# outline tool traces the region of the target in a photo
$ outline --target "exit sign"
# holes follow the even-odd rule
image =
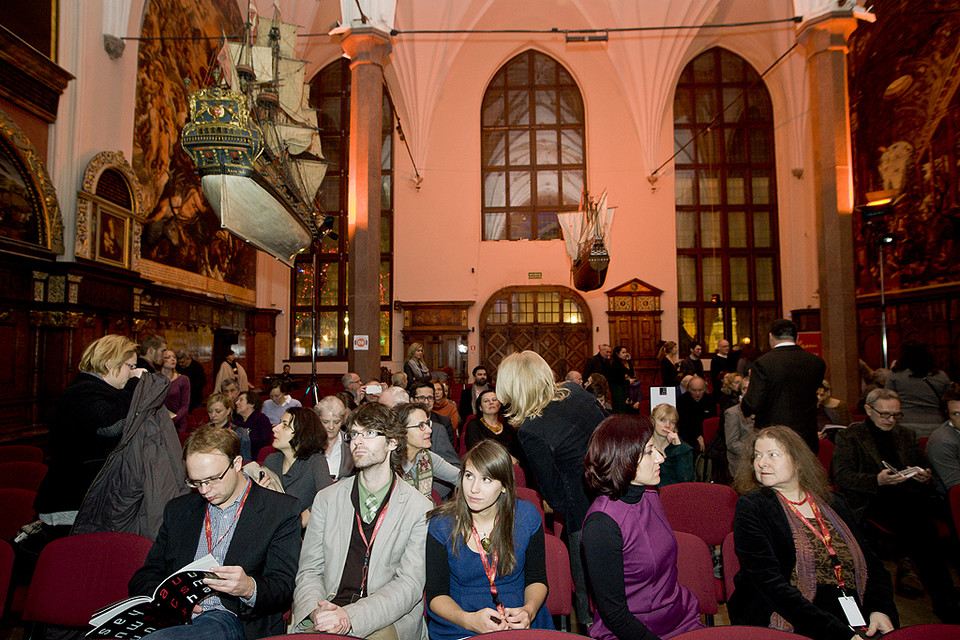
[[[533,280],[537,280],[542,279],[542,272],[528,272],[528,279]]]

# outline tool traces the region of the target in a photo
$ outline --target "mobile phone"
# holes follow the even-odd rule
[[[382,385],[378,384],[372,384],[365,387],[365,392],[369,394],[380,394],[382,391]]]

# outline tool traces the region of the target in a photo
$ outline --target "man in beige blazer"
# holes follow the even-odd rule
[[[326,632],[380,640],[425,640],[427,635],[424,623],[423,594],[425,578],[426,513],[432,506],[428,500],[396,475],[406,444],[406,430],[393,411],[377,403],[366,403],[350,414],[345,425],[345,439],[349,439],[350,450],[358,475],[345,478],[318,493],[313,503],[312,514],[304,538],[296,580],[291,621],[291,632]]]

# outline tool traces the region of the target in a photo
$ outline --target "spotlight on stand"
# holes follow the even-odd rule
[[[868,240],[878,247],[879,280],[881,317],[881,339],[883,362],[883,367],[888,369],[888,342],[887,335],[884,272],[885,255],[884,248],[893,244],[897,240],[896,236],[888,231],[884,222],[885,216],[894,212],[896,206],[901,198],[897,190],[886,190],[866,193],[867,202],[855,208],[863,215],[869,235]]]

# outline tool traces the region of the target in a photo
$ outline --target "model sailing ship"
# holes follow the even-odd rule
[[[607,194],[605,189],[597,199],[592,199],[584,186],[578,212],[558,213],[558,219],[564,234],[567,253],[571,261],[571,272],[575,288],[585,292],[598,289],[604,284],[609,263],[609,236],[615,208],[607,206]]]
[[[219,217],[223,227],[292,267],[295,256],[311,244],[320,223],[314,201],[327,167],[322,155],[315,111],[308,107],[309,91],[304,85],[305,61],[296,58],[297,25],[261,18],[255,28],[249,21],[243,42],[226,42],[218,56],[221,73],[217,86],[200,89],[190,95],[190,121],[183,128],[181,145],[196,164],[205,197]]]

